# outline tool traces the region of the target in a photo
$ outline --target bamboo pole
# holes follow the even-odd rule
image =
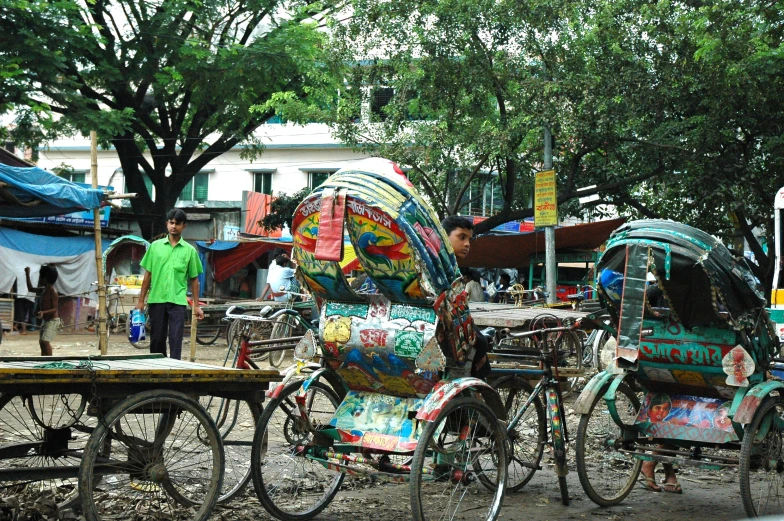
[[[95,247],[95,257],[98,280],[98,295],[99,297],[97,315],[98,319],[99,345],[101,355],[106,355],[108,350],[106,330],[107,326],[106,307],[106,290],[102,257],[102,240],[100,222],[100,208],[93,209],[94,225]],[[90,131],[91,143],[91,182],[94,189],[98,189],[97,176],[97,131]]]
[[[193,295],[193,302],[191,306],[191,320],[190,343],[190,361],[195,363],[196,359],[196,344],[197,328],[198,322],[196,314],[196,307],[198,304],[198,295]]]

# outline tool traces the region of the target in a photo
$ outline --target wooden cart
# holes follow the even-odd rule
[[[247,452],[268,383],[281,380],[276,371],[236,370],[175,360],[156,355],[139,356],[0,358],[0,496],[16,498],[9,503],[20,509],[58,509],[80,504],[85,518],[91,521],[133,515],[134,519],[207,519],[226,486],[245,485],[251,473],[223,477],[233,452]],[[224,407],[229,400],[242,404],[247,418],[238,418],[237,410]],[[241,421],[250,434],[237,439],[231,433]],[[223,405],[219,412],[207,405],[214,401]]]

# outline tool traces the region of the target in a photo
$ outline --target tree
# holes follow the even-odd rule
[[[264,0],[152,0],[57,0],[45,3],[22,0],[0,0],[0,108],[17,110],[15,139],[34,144],[58,134],[97,130],[103,145],[116,148],[129,191],[139,194],[132,204],[143,233],[148,239],[164,229],[165,215],[188,182],[211,161],[236,145],[244,144],[248,155],[260,153],[261,145],[253,136],[254,129],[274,114],[274,99],[301,99],[322,88],[327,90],[329,76],[320,58],[322,37],[311,17],[328,14],[330,3],[318,4],[318,13],[304,1]],[[145,177],[149,178],[156,191],[155,199],[145,188]]]
[[[555,138],[555,164],[559,177],[559,201],[566,212],[579,212],[578,206],[565,204],[584,194],[629,192],[643,181],[663,175],[669,168],[664,150],[671,145],[672,137],[657,134],[658,125],[667,115],[650,111],[661,70],[654,68],[653,43],[638,35],[646,22],[634,13],[642,2],[533,1],[525,2],[486,0],[447,2],[432,0],[376,2],[354,1],[351,21],[336,28],[332,56],[352,66],[333,121],[339,137],[358,148],[385,156],[411,167],[411,179],[422,188],[440,215],[465,212],[470,201],[491,181],[503,204],[496,214],[476,227],[479,233],[504,222],[533,216],[533,173],[543,168],[543,127],[548,124]],[[595,188],[578,194],[579,188],[596,184]]]
[[[784,109],[782,34],[782,3],[764,1],[650,2],[638,0],[535,0],[528,2],[489,0],[440,1],[432,0],[373,2],[354,0],[351,20],[336,28],[332,56],[351,66],[333,121],[337,134],[357,148],[385,156],[411,167],[411,179],[425,192],[440,214],[467,213],[470,189],[496,178],[504,206],[476,228],[479,233],[504,222],[532,216],[532,174],[543,167],[542,127],[548,125],[554,135],[554,164],[558,175],[560,214],[582,215],[600,211],[601,205],[612,205],[625,215],[677,219],[726,238],[742,232],[761,264],[755,273],[769,288],[770,262],[752,232],[758,226],[770,238],[773,195],[784,182],[781,123]],[[595,207],[578,205],[577,196],[599,194]]]
[[[266,232],[271,232],[281,229],[286,226],[292,231],[292,224],[295,212],[300,203],[308,196],[311,191],[307,186],[291,195],[280,193],[272,202],[270,206],[270,212],[259,222]]]

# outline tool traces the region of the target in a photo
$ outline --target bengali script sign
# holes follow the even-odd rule
[[[555,170],[549,170],[536,173],[535,180],[534,215],[535,227],[549,226],[556,226],[558,222],[557,207],[557,191]]]

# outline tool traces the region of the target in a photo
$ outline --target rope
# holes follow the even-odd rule
[[[32,367],[34,369],[57,369],[80,370],[87,370],[92,371],[100,369],[109,369],[112,367],[108,364],[95,362],[90,359],[82,360],[77,364],[63,361],[56,361],[37,365]]]

